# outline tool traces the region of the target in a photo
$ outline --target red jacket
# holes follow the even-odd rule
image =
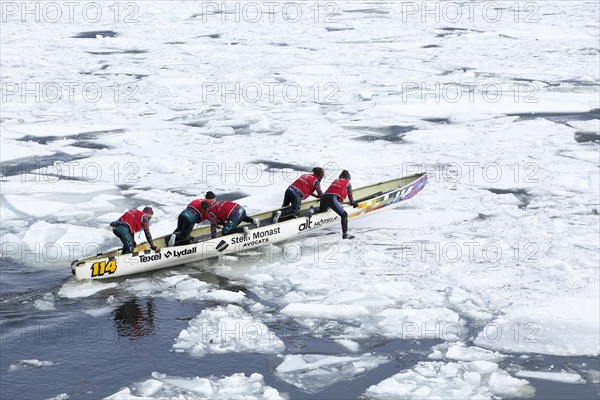
[[[201,204],[203,202],[209,202],[211,205],[215,203],[215,201],[211,199],[210,200],[206,199],[197,199],[188,204],[189,205],[187,206],[192,208],[198,212],[201,218],[200,219],[197,223],[201,222],[205,220],[209,219],[209,214],[202,209]]]
[[[240,205],[236,203],[229,201],[223,200],[214,203],[209,210],[209,213],[213,214],[216,219],[222,222],[228,221],[230,216],[237,207],[240,207]]]
[[[320,196],[321,194],[320,185],[318,180],[316,176],[312,174],[304,174],[290,185],[301,191],[303,195],[303,199],[308,198],[316,189],[318,192]]]
[[[334,194],[340,197],[343,202],[348,195],[348,189],[351,188],[349,180],[345,179],[335,179],[325,193],[328,194]]]
[[[120,217],[119,220],[127,224],[133,234],[139,231],[143,228],[143,219],[146,214],[142,211],[138,210],[129,210]]]

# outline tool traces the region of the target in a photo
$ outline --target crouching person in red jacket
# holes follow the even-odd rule
[[[240,205],[234,202],[222,200],[214,203],[208,211],[210,222],[211,220],[211,237],[215,238],[217,234],[217,223],[223,225],[222,234],[227,235],[233,233],[239,233],[243,232],[247,238],[249,235],[249,230],[247,226],[242,229],[236,227],[242,222],[248,222],[253,223],[256,227],[260,227],[260,221],[256,218],[251,218],[247,216],[244,208]]]
[[[169,239],[167,246],[170,247],[177,245],[185,245],[193,242],[194,238],[190,235],[195,225],[209,219],[208,211],[212,205],[216,200],[216,195],[211,191],[206,193],[205,199],[202,198],[194,200],[179,214],[177,227]]]
[[[130,210],[123,214],[118,220],[111,223],[110,226],[113,227],[113,233],[120,239],[123,244],[123,250],[122,254],[128,254],[133,252],[136,245],[133,235],[143,229],[148,243],[150,244],[151,249],[158,253],[160,252],[160,247],[155,246],[149,229],[149,222],[153,215],[153,209],[150,207],[146,207],[141,211],[136,209]]]

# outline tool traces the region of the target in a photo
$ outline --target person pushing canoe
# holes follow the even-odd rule
[[[276,211],[273,215],[273,223],[278,223],[281,217],[296,216],[299,214],[301,202],[316,192],[315,197],[320,198],[323,194],[321,190],[320,183],[324,176],[324,170],[319,167],[314,167],[311,174],[303,174],[288,187],[285,193],[282,207],[290,207],[283,210]]]
[[[222,231],[222,235],[227,235],[233,233],[244,233],[245,237],[249,237],[249,231],[248,227],[238,228],[236,227],[242,222],[247,222],[252,223],[257,227],[261,226],[258,218],[252,218],[246,215],[245,209],[240,205],[234,202],[223,200],[213,203],[208,211],[208,215],[211,223],[211,237],[214,239],[217,235],[217,223],[224,225]]]
[[[334,180],[321,198],[319,212],[326,212],[330,207],[341,217],[342,233],[342,239],[353,239],[354,235],[348,234],[348,213],[343,208],[340,202],[343,202],[346,197],[348,197],[350,202],[354,207],[358,206],[353,197],[352,187],[350,183],[351,178],[350,174],[347,170],[343,170],[338,179]]]
[[[123,244],[123,250],[122,254],[128,254],[134,251],[136,244],[133,235],[143,229],[148,243],[150,244],[151,249],[158,253],[160,252],[160,247],[155,246],[149,228],[149,222],[153,215],[153,208],[148,206],[141,211],[136,209],[133,209],[126,212],[117,220],[111,223],[110,225],[113,229],[113,233],[120,239]]]
[[[179,214],[178,219],[177,227],[170,237],[167,246],[170,247],[177,245],[184,245],[189,244],[193,241],[193,237],[190,235],[195,225],[209,219],[208,209],[216,202],[216,196],[212,191],[208,191],[205,196],[205,200],[201,198],[194,200]]]

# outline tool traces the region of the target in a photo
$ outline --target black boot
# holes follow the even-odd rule
[[[354,237],[354,236],[347,233],[348,229],[348,219],[347,215],[345,216],[343,216],[341,221],[343,234],[342,237],[344,239],[353,239]]]

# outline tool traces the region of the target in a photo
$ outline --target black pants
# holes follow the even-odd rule
[[[280,220],[293,215],[298,215],[299,213],[302,201],[302,194],[291,186],[285,191],[284,200],[281,207],[287,207],[282,210],[282,214]]]
[[[135,243],[134,236],[131,231],[128,225],[121,223],[114,223],[110,225],[113,226],[113,233],[120,239],[123,244],[123,249],[122,254],[129,254],[133,252],[135,248],[136,244]]]
[[[348,230],[348,215],[341,205],[339,196],[332,194],[324,194],[321,199],[320,204],[320,208],[319,212],[326,212],[330,208],[334,210],[341,218],[342,231],[345,235]]]
[[[222,234],[225,235],[235,233],[242,233],[244,229],[237,226],[242,222],[252,223],[253,219],[247,215],[245,210],[241,205],[236,209],[235,209],[229,217],[229,220],[225,222],[222,230]]]
[[[200,217],[197,211],[190,207],[188,207],[178,215],[178,222],[176,230],[172,233],[176,234],[175,245],[189,244],[189,237],[195,225],[198,221]]]

